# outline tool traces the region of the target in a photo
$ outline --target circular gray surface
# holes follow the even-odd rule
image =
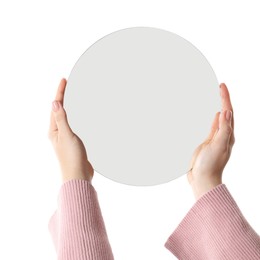
[[[219,85],[215,74],[210,65],[202,53],[189,42],[176,34],[164,30],[148,27],[133,27],[114,32],[100,39],[87,49],[79,59],[72,70],[67,83],[64,104],[72,130],[80,137],[85,145],[89,160],[97,172],[117,182],[132,185],[154,185],[168,182],[188,172],[193,151],[208,136],[215,113],[221,109],[221,101],[219,95]]]

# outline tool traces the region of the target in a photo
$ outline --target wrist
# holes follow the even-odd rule
[[[72,173],[62,172],[62,181],[63,183],[70,180],[77,179],[86,180],[90,182],[91,182],[92,178],[92,176],[89,176],[89,175],[82,172]]]
[[[191,183],[192,188],[195,199],[197,200],[202,196],[219,185],[222,184],[222,180],[220,179],[214,179],[216,180],[203,181],[203,180],[199,182],[195,183]]]

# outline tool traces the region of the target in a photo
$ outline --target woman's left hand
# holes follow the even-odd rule
[[[204,194],[220,184],[222,184],[222,173],[230,157],[235,140],[234,133],[234,113],[230,98],[230,95],[226,85],[223,82],[220,86],[220,91],[222,103],[222,112],[217,112],[213,121],[210,133],[204,142],[197,147],[193,154],[190,166],[192,168],[187,175],[189,183],[191,184],[195,198],[198,199]]]

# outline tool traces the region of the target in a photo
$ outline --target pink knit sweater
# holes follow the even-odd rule
[[[174,255],[179,259],[190,260],[260,260],[260,238],[245,219],[225,185],[221,184],[202,196],[193,206],[176,229],[167,240],[165,247]],[[58,256],[58,260],[110,260],[114,259],[107,235],[98,201],[97,194],[93,186],[87,180],[71,180],[62,184],[59,192],[58,201],[58,207],[50,219],[48,226]]]

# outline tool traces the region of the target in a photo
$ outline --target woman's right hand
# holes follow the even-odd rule
[[[82,141],[72,130],[69,125],[66,112],[63,106],[66,85],[67,83],[66,79],[62,79],[57,90],[55,101],[53,103],[53,109],[51,115],[50,126],[48,136],[52,143],[60,165],[62,176],[63,182],[74,179],[82,179],[91,182],[94,174],[94,169],[88,159],[87,152],[84,145]]]
[[[220,86],[220,93],[222,101],[222,109],[221,113],[217,112],[213,121],[210,133],[204,142],[197,147],[193,154],[190,166],[191,169],[187,175],[189,183],[191,184],[195,198],[198,199],[204,194],[218,185],[222,183],[222,174],[223,170],[229,159],[231,154],[232,148],[235,142],[234,131],[234,116],[233,109],[231,104],[229,92],[225,84],[223,82]]]

